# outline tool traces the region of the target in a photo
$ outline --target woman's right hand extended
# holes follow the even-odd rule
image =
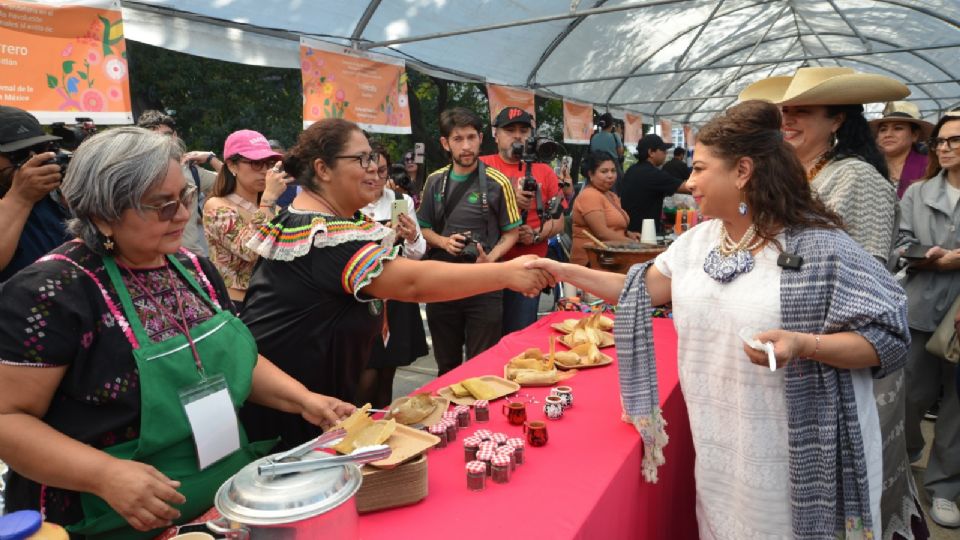
[[[150,465],[131,460],[112,458],[111,463],[103,473],[100,485],[95,494],[104,500],[135,529],[143,531],[172,526],[172,521],[180,517],[180,512],[170,505],[183,504],[187,499],[177,491],[180,482],[172,480]]]

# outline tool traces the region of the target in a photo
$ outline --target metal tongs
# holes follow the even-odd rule
[[[332,430],[328,431],[313,439],[308,441],[285,452],[270,457],[269,461],[276,462],[288,462],[293,460],[297,460],[314,450],[334,446],[340,443],[346,435],[346,430],[342,428]]]
[[[263,476],[271,476],[319,470],[325,468],[336,467],[351,463],[360,465],[381,460],[390,456],[393,450],[387,445],[380,444],[362,447],[347,455],[325,457],[280,463],[272,460],[266,461],[258,466],[258,475]]]

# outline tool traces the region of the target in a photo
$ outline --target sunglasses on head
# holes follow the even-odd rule
[[[187,185],[181,193],[178,199],[166,202],[160,205],[151,205],[141,204],[141,208],[144,209],[156,211],[160,221],[170,221],[175,217],[179,209],[180,205],[182,205],[189,210],[196,200],[197,193],[197,189],[195,185]]]

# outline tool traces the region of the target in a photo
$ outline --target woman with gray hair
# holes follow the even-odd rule
[[[225,285],[210,262],[179,247],[194,199],[194,186],[185,181],[179,164],[181,150],[176,141],[141,128],[123,127],[92,136],[76,151],[61,190],[74,215],[67,227],[76,236],[7,281],[0,297],[0,458],[14,469],[6,492],[7,510],[40,509],[48,520],[66,526],[72,534],[92,538],[152,538],[159,528],[191,520],[210,508],[216,489],[235,472],[268,449],[270,443],[249,443],[234,411],[246,400],[299,415],[314,424],[329,426],[353,410],[352,405],[312,392],[258,355],[256,345],[245,325],[229,311],[230,302]]]

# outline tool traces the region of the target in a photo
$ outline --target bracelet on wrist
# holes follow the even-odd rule
[[[204,165],[210,165],[212,161],[212,160],[216,158],[216,154],[212,152],[210,152],[204,162]]]
[[[821,336],[820,334],[816,334],[814,335],[815,341],[815,349],[813,353],[810,357],[811,359],[815,359],[820,349],[821,345]]]

